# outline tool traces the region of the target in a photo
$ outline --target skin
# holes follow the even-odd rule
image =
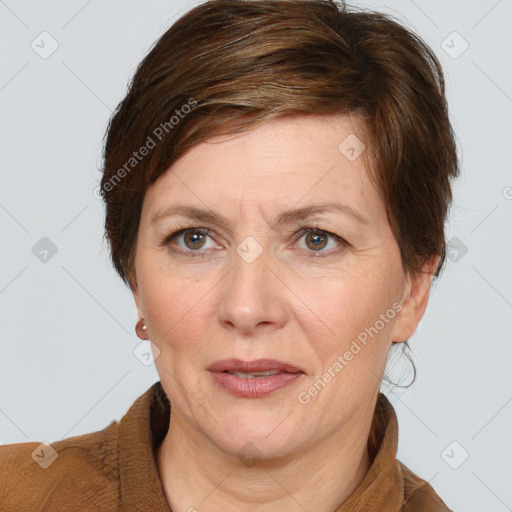
[[[349,134],[362,133],[357,121],[341,115],[327,116],[296,116],[277,119],[242,135],[216,138],[193,147],[146,191],[137,243],[133,293],[139,316],[144,317],[149,338],[161,351],[155,362],[163,387],[172,405],[169,431],[157,452],[157,462],[167,500],[174,511],[273,511],[302,511],[333,512],[347,499],[363,478],[371,462],[366,443],[390,344],[411,338],[426,309],[431,275],[407,276],[381,200],[368,175],[363,156],[351,162],[337,148]],[[237,398],[220,389],[206,369],[213,361],[233,357],[249,360],[269,357],[294,364],[306,372],[299,381],[264,398]],[[307,405],[300,402],[297,394],[308,390],[349,347],[359,333],[377,321],[395,303],[401,304],[401,309]],[[367,218],[368,226],[338,212],[318,214],[308,219],[274,227],[274,219],[284,210],[331,201],[343,202]],[[228,227],[178,216],[165,217],[152,224],[155,214],[176,203],[212,209],[227,218]],[[235,251],[246,237],[254,237],[263,252],[250,264]],[[163,244],[168,234],[184,227],[211,229],[207,236],[193,232]],[[339,235],[346,243],[322,233],[319,238],[298,232],[308,226]],[[236,454],[248,452],[247,443],[252,443],[255,463],[249,466]],[[440,259],[434,255],[423,269],[432,275]]]

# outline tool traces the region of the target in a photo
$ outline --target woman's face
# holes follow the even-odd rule
[[[241,136],[220,138],[195,146],[149,188],[144,200],[136,252],[136,285],[134,295],[140,316],[144,316],[149,337],[161,352],[155,362],[164,388],[171,402],[174,419],[202,434],[224,452],[235,454],[251,443],[262,456],[284,455],[352,429],[371,416],[391,341],[403,341],[412,335],[424,311],[406,300],[414,284],[403,272],[399,250],[377,191],[370,182],[356,135],[358,126],[344,116],[280,118]],[[215,362],[234,358],[246,362],[269,358],[295,367],[300,373],[290,373],[279,367],[277,376],[248,378],[223,372],[223,362],[212,372],[210,368]],[[194,218],[186,209],[205,210],[212,217]],[[314,206],[316,211],[308,215],[290,214]],[[168,235],[185,228],[190,230],[173,238]],[[264,363],[260,369],[271,369],[274,365]]]

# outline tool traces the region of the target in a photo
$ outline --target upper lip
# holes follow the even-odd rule
[[[208,371],[214,372],[237,371],[247,373],[255,372],[276,371],[291,373],[304,373],[304,371],[298,367],[289,363],[273,359],[259,359],[250,361],[246,361],[239,359],[232,358],[216,361],[207,368]]]

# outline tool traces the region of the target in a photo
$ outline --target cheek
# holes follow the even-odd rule
[[[374,279],[369,272],[365,276],[355,275],[337,279],[331,279],[321,288],[321,280],[302,288],[300,295],[307,298],[307,304],[310,309],[309,317],[318,327],[318,335],[324,335],[322,346],[327,352],[333,349],[343,349],[345,344],[378,323],[377,328],[385,333],[391,329],[391,314],[387,314],[386,323],[378,322],[381,314],[385,315],[392,306],[398,295],[394,290],[391,282]]]
[[[386,364],[392,330],[397,314],[399,291],[397,279],[391,267],[387,273],[379,270],[348,274],[343,279],[331,280],[323,294],[319,294],[318,288],[311,287],[308,296],[316,301],[312,310],[320,312],[315,321],[318,328],[314,337],[314,350],[319,363],[315,377],[333,383],[328,385],[330,390],[324,396],[325,401],[330,396],[329,407],[337,407],[338,400],[345,404],[348,396],[362,397],[379,382]]]
[[[211,295],[216,282],[203,279],[194,279],[181,277],[175,272],[171,275],[161,271],[155,266],[153,271],[149,265],[141,272],[143,276],[141,287],[141,293],[144,298],[144,305],[147,322],[150,327],[150,335],[152,340],[160,349],[163,353],[173,351],[174,353],[186,350],[189,356],[193,356],[196,340],[204,339],[208,327],[207,321],[215,312],[211,309]]]

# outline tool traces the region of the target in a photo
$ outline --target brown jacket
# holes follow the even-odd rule
[[[138,398],[119,422],[113,421],[103,430],[54,442],[49,446],[31,442],[0,446],[0,512],[62,511],[137,511],[170,512],[160,480],[155,459],[155,449],[164,437],[168,427],[170,408],[161,384],[157,382]],[[392,406],[383,394],[379,394],[368,443],[372,463],[364,479],[350,497],[336,512],[446,512],[450,511],[428,483],[417,476],[396,459],[398,436],[397,418]]]

